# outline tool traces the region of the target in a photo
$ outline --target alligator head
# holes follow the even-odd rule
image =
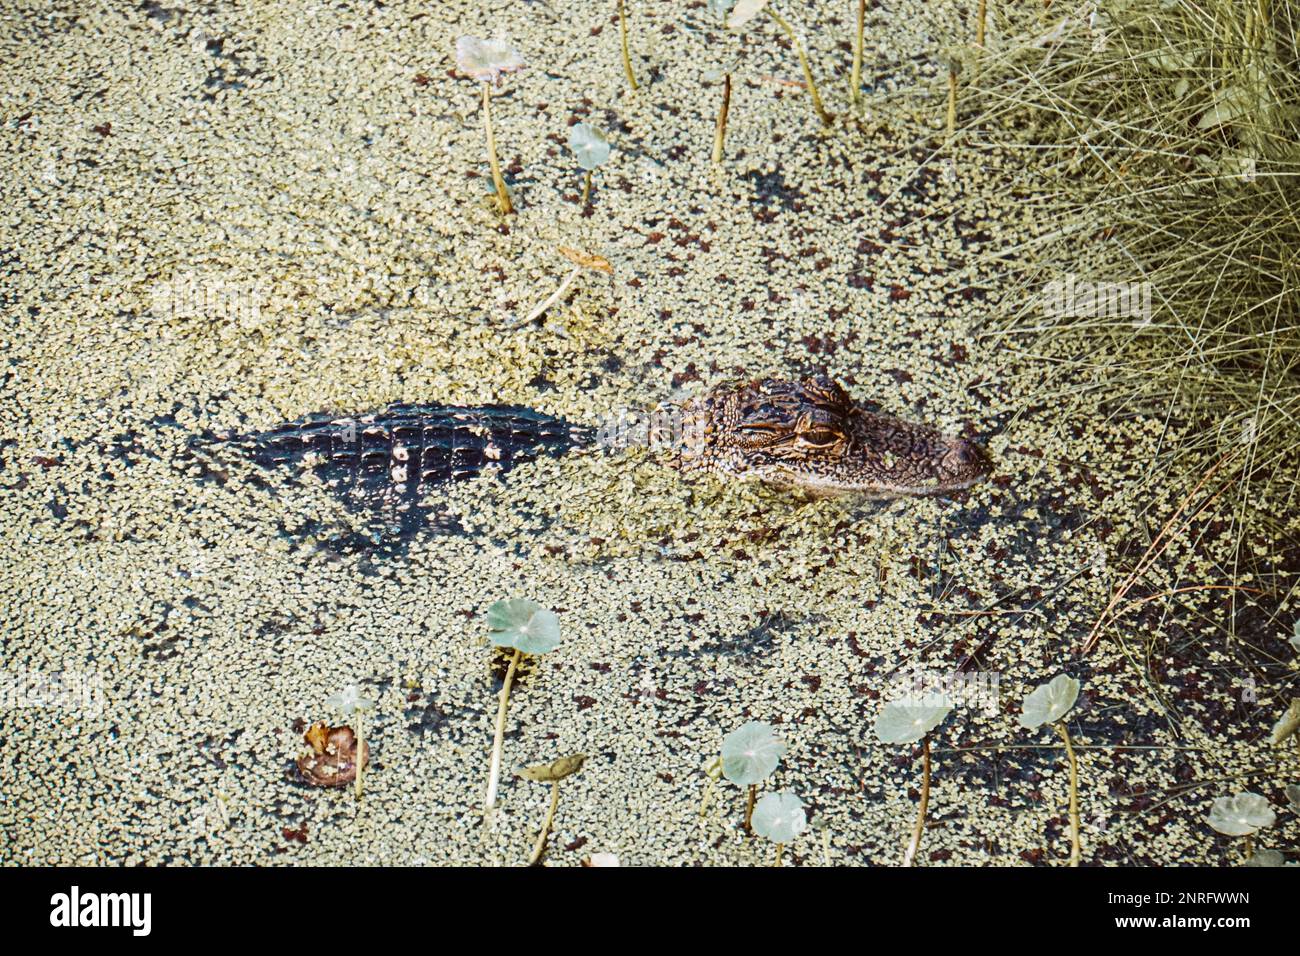
[[[992,461],[981,445],[967,439],[946,436],[935,429],[874,412],[854,402],[840,385],[823,374],[798,381],[768,379],[720,385],[673,408],[676,415],[668,463],[685,473],[701,471],[736,480],[755,480],[823,495],[854,493],[882,496],[942,494],[966,488],[985,478],[992,470]]]

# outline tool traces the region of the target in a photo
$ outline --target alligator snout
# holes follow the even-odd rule
[[[947,489],[955,489],[967,487],[976,483],[991,474],[993,469],[993,461],[987,450],[981,444],[969,439],[960,438],[951,440],[947,452],[940,460],[936,478]]]

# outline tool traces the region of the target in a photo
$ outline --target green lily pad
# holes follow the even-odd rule
[[[789,791],[766,794],[757,801],[751,821],[754,832],[776,843],[788,844],[807,828],[808,824],[807,814],[800,797]]]
[[[570,129],[569,145],[582,169],[589,171],[594,170],[609,159],[611,148],[605,134],[599,129],[587,123],[577,123]]]
[[[1031,729],[1059,720],[1075,705],[1080,689],[1080,682],[1062,673],[1046,684],[1039,686],[1024,699],[1020,721],[1021,726]]]
[[[1300,619],[1297,619],[1293,626],[1293,635],[1290,640],[1291,646],[1300,654]]]
[[[527,599],[508,599],[495,602],[488,610],[487,617],[490,638],[496,646],[512,648],[528,654],[540,655],[555,649],[560,641],[560,630],[558,616],[553,612]]]
[[[755,17],[767,6],[768,0],[737,0],[731,10],[726,22],[728,28],[733,30],[741,28]]]
[[[1229,836],[1244,836],[1253,834],[1261,829],[1272,825],[1277,817],[1265,797],[1258,794],[1248,792],[1226,797],[1220,797],[1215,800],[1207,816],[1208,824],[1219,832]]]
[[[787,749],[784,741],[777,736],[773,727],[765,722],[750,721],[726,736],[722,746],[722,761],[723,773],[729,781],[741,786],[756,785],[768,777],[775,769],[781,757]]]
[[[1300,785],[1287,785],[1284,790],[1286,798],[1293,811],[1300,814]]]
[[[913,743],[920,740],[943,721],[951,710],[951,705],[930,706],[909,704],[895,701],[886,704],[875,721],[874,728],[877,737],[884,743],[895,744]]]

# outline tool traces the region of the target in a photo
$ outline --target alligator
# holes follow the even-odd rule
[[[662,403],[631,429],[592,428],[517,405],[456,406],[432,404],[396,404],[376,413],[347,417],[318,414],[253,435],[222,437],[221,442],[237,444],[257,464],[268,467],[311,463],[314,471],[352,509],[388,514],[404,532],[420,527],[426,518],[420,501],[433,487],[494,469],[501,476],[523,463],[581,448],[646,443],[662,462],[684,474],[704,473],[726,481],[757,481],[818,496],[849,494],[884,497],[948,494],[970,487],[992,472],[991,458],[977,442],[881,413],[872,405],[854,401],[842,386],[823,373],[796,380],[773,378],[723,383],[684,401]]]

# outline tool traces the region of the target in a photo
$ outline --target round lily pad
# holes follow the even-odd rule
[[[786,748],[785,742],[777,736],[773,727],[765,722],[750,721],[725,737],[722,746],[722,769],[727,779],[740,786],[756,785],[768,777],[775,769]]]
[[[737,0],[731,10],[726,22],[729,29],[738,29],[742,27],[754,18],[767,6],[768,0]]]
[[[789,790],[764,795],[758,800],[752,816],[751,825],[756,833],[776,843],[788,844],[808,827],[807,814],[799,797]]]
[[[484,39],[466,34],[457,40],[455,53],[458,69],[463,73],[477,80],[498,83],[502,74],[519,70],[525,66],[522,54],[504,39]]]
[[[555,613],[530,600],[524,599],[507,599],[496,602],[487,611],[487,622],[492,642],[498,646],[512,648],[528,654],[544,654],[556,648],[560,641],[559,619]]]
[[[1021,726],[1031,729],[1036,728],[1045,723],[1054,722],[1060,719],[1075,705],[1080,689],[1080,682],[1062,673],[1046,684],[1039,686],[1024,699],[1020,721]]]
[[[895,701],[886,704],[875,721],[874,729],[877,736],[883,743],[896,744],[912,743],[920,740],[943,721],[951,709],[951,705],[933,706],[913,705]]]
[[[1215,800],[1207,816],[1207,821],[1211,827],[1223,834],[1231,836],[1244,836],[1253,834],[1261,829],[1272,825],[1277,818],[1266,798],[1258,794],[1247,792],[1227,797],[1220,797]]]
[[[611,150],[607,137],[601,130],[587,123],[577,123],[570,130],[569,144],[581,167],[588,171],[594,170],[608,160]]]

